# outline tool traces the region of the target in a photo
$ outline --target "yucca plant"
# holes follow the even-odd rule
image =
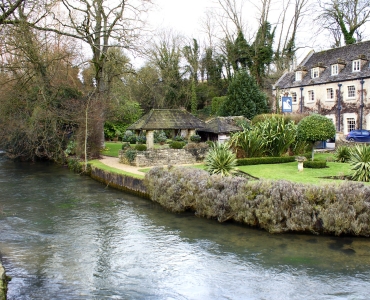
[[[338,162],[344,163],[349,161],[350,159],[350,148],[347,146],[341,146],[337,148],[335,153],[334,155],[334,159],[337,163]]]
[[[208,153],[205,160],[206,170],[211,174],[219,174],[222,176],[229,176],[233,174],[237,171],[236,169],[237,163],[236,156],[230,149],[228,143],[215,143],[211,148]]]
[[[351,166],[351,170],[354,172],[351,175],[353,180],[358,181],[370,182],[370,147],[365,145],[358,145],[350,149],[350,157],[349,161]]]
[[[264,152],[264,142],[261,138],[261,133],[256,130],[246,129],[242,132],[238,132],[232,135],[229,142],[231,146],[231,147],[236,148],[234,149],[241,148],[244,152],[246,157],[256,157],[263,156]]]

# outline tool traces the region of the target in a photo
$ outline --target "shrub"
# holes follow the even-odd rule
[[[334,156],[334,161],[344,163],[349,161],[350,157],[350,148],[347,146],[341,146],[337,148],[335,153]]]
[[[179,142],[185,141],[185,138],[184,137],[180,135],[176,135],[173,139],[173,141],[181,141]]]
[[[350,149],[350,157],[349,161],[351,166],[351,170],[353,171],[351,175],[353,180],[358,181],[362,181],[369,182],[370,180],[370,146],[362,145],[356,145],[356,146]]]
[[[127,159],[129,163],[131,163],[135,160],[137,153],[137,151],[133,149],[132,150],[131,148],[127,150],[124,154],[125,158]]]
[[[326,161],[320,160],[316,161],[304,161],[303,163],[303,167],[306,168],[314,168],[312,169],[326,168],[327,166],[327,165]]]
[[[142,135],[140,135],[136,137],[136,142],[140,144],[145,144],[146,142],[146,136]]]
[[[131,148],[130,143],[128,142],[126,142],[122,144],[122,150],[125,150]]]
[[[136,142],[136,137],[133,133],[132,131],[128,130],[127,130],[123,136],[122,139],[123,142],[127,142],[131,144],[135,144]]]
[[[157,143],[165,143],[167,139],[167,137],[164,131],[155,131],[154,134],[154,142]]]
[[[248,158],[238,159],[237,161],[237,165],[239,166],[250,165],[267,164],[271,164],[284,163],[293,162],[295,161],[295,157],[293,156],[287,156],[285,157],[264,157]]]
[[[68,158],[67,162],[68,166],[69,169],[76,173],[82,173],[83,171],[83,166],[81,162],[78,158],[70,157],[72,158]]]
[[[143,144],[137,144],[136,146],[135,144],[135,149],[138,151],[146,151],[147,150],[147,146]]]
[[[227,143],[217,143],[212,146],[207,155],[205,161],[206,170],[211,174],[219,174],[222,176],[229,176],[236,172],[236,168],[237,164],[236,156],[230,149]]]
[[[197,143],[199,143],[201,141],[201,137],[200,136],[195,134],[195,135],[190,136],[190,141]]]
[[[186,144],[185,142],[179,141],[172,141],[169,145],[170,148],[175,149],[182,149]]]

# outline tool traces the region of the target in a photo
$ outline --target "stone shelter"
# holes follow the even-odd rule
[[[330,118],[336,126],[337,132],[346,134],[350,131],[356,129],[370,129],[370,100],[368,92],[370,89],[370,41],[365,41],[354,44],[318,52],[311,51],[296,68],[283,74],[273,87],[273,91],[278,100],[279,106],[284,112],[284,103],[289,111],[295,113],[305,113],[315,112]]]
[[[229,139],[231,134],[239,131],[243,131],[243,128],[237,124],[237,119],[242,120],[249,121],[245,117],[241,116],[232,116],[228,117],[216,117],[206,121],[205,127],[197,130],[198,135],[202,137],[202,141],[224,142]]]
[[[133,130],[137,135],[141,132],[145,132],[146,136],[146,141],[147,149],[153,149],[154,143],[154,130],[172,130],[173,136],[180,135],[187,139],[190,139],[190,136],[194,135],[196,130],[205,126],[204,122],[185,110],[186,109],[153,109],[137,121],[128,127],[128,130]]]

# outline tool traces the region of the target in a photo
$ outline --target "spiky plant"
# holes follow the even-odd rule
[[[230,149],[228,143],[215,143],[211,148],[208,153],[205,160],[206,170],[211,174],[219,174],[222,176],[229,176],[236,172],[236,168],[237,164],[236,156]]]
[[[349,161],[350,157],[350,148],[347,146],[341,146],[337,148],[335,153],[334,155],[334,159],[337,163],[338,162],[344,163]]]
[[[358,181],[370,182],[370,147],[365,145],[358,145],[350,149],[350,157],[349,161],[351,166],[351,170],[354,172],[351,175],[353,180]]]

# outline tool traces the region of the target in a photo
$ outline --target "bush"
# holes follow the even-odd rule
[[[326,161],[320,160],[316,161],[316,160],[312,161],[304,161],[303,163],[303,167],[306,168],[314,168],[312,169],[326,168],[327,166],[327,165]]]
[[[237,161],[237,165],[240,166],[249,165],[268,164],[273,164],[284,163],[293,162],[295,161],[295,157],[293,156],[287,156],[285,157],[264,157],[248,158],[238,159]]]
[[[131,144],[135,144],[136,142],[136,137],[134,133],[132,132],[133,131],[127,130],[123,136],[122,139],[123,142],[127,142]]]
[[[136,142],[140,144],[145,144],[146,142],[146,136],[142,135],[140,135],[136,137]]]
[[[358,181],[370,182],[370,146],[362,145],[356,145],[356,146],[350,149],[350,157],[349,161],[351,166],[351,170],[353,171],[351,175],[353,180]]]
[[[186,144],[185,142],[179,141],[172,141],[169,145],[170,148],[175,149],[182,149]]]
[[[122,150],[125,150],[131,148],[130,143],[128,142],[126,142],[122,144]]]
[[[177,141],[181,142],[185,141],[185,138],[184,137],[180,135],[176,135],[173,139],[173,141]]]
[[[146,174],[144,182],[150,198],[173,212],[194,211],[197,216],[216,219],[220,222],[231,220],[251,226],[257,226],[273,233],[294,232],[304,232],[342,235],[370,236],[370,187],[363,184],[348,182],[338,185],[329,184],[322,186],[308,185],[281,180],[277,181],[261,180],[250,180],[239,177],[223,177],[219,175],[209,175],[206,171],[183,167],[169,168],[157,167],[152,169]]]
[[[67,161],[68,167],[69,169],[76,173],[82,173],[83,171],[83,166],[81,162],[78,158],[72,157],[70,159],[69,157]]]
[[[154,142],[157,143],[165,143],[167,139],[167,137],[164,131],[155,131],[154,134]]]
[[[237,164],[236,156],[230,149],[227,143],[217,143],[212,146],[207,155],[205,161],[206,170],[211,174],[219,174],[222,176],[229,176],[236,172],[236,168]]]
[[[143,144],[137,144],[136,146],[135,144],[135,149],[138,151],[146,151],[147,150],[147,146]]]
[[[197,143],[199,143],[201,141],[201,137],[198,135],[193,135],[190,137],[190,141]]]
[[[125,158],[127,159],[129,163],[131,163],[135,160],[137,153],[137,151],[133,149],[132,150],[131,148],[127,150],[124,154]]]
[[[337,148],[335,153],[334,156],[334,161],[344,163],[349,161],[350,157],[350,148],[347,146],[341,146]]]

